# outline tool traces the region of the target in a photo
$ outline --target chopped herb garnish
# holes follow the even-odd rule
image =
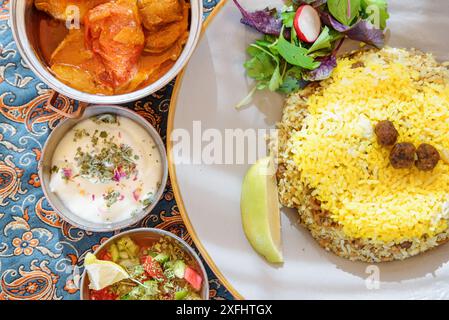
[[[124,144],[118,144],[113,141],[113,136],[110,140],[105,139],[101,149],[93,152],[85,152],[78,148],[75,158],[81,176],[91,179],[96,179],[103,183],[114,181],[118,182],[123,178],[128,178],[135,172],[136,168],[133,151],[130,147]],[[91,141],[94,145],[98,141]],[[95,134],[92,138],[93,140],[96,136]]]
[[[116,115],[108,114],[103,114],[91,118],[92,121],[98,124],[114,124],[118,123],[118,120]]]
[[[153,193],[149,193],[145,199],[141,201],[141,203],[144,207],[148,207],[149,206],[153,203],[154,199],[154,197]]]
[[[52,167],[50,173],[57,173],[59,171],[59,167],[56,166],[56,165],[52,165],[54,166]]]
[[[97,131],[95,131],[95,132],[92,138],[91,137],[91,141],[93,145],[93,146],[97,146],[98,142],[98,138],[99,139],[97,135]]]
[[[135,218],[140,212],[140,210],[136,209],[132,211],[131,216],[133,218]]]
[[[75,142],[85,137],[89,137],[91,135],[85,130],[87,129],[76,129],[74,132],[74,142]]]
[[[112,190],[107,193],[108,194],[103,195],[103,197],[106,202],[106,206],[109,208],[118,201],[119,197],[120,197],[120,193],[118,191]]]

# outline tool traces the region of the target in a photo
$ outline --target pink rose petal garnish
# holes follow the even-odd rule
[[[117,168],[115,169],[114,170],[114,175],[112,179],[114,181],[115,181],[119,182],[120,180],[120,174]]]
[[[70,179],[71,178],[73,173],[72,170],[73,169],[68,168],[64,168],[62,169],[63,171],[64,177],[68,179]]]
[[[112,180],[118,182],[120,182],[121,179],[126,177],[127,176],[125,172],[123,171],[121,167],[119,167],[114,169],[114,176]]]
[[[141,193],[141,189],[139,188],[133,191],[133,197],[135,201],[139,201]]]

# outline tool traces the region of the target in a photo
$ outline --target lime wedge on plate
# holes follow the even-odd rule
[[[241,209],[243,228],[248,240],[256,251],[267,259],[270,263],[279,263],[283,262],[281,247],[280,215],[278,193],[273,159],[270,156],[259,160],[250,168],[245,177],[243,182],[241,200]]]
[[[122,280],[127,279],[130,277],[126,270],[119,265],[111,261],[98,260],[94,254],[88,253],[85,258],[84,265],[90,280],[89,288],[95,290],[100,290],[105,288]]]

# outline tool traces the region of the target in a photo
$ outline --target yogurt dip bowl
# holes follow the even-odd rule
[[[209,300],[209,285],[207,273],[201,260],[192,248],[183,240],[174,234],[164,230],[149,228],[140,228],[123,232],[112,237],[102,244],[94,253],[97,258],[113,244],[123,237],[128,237],[139,244],[139,245],[148,246],[158,241],[163,237],[167,237],[174,241],[196,264],[195,268],[202,278],[202,284],[201,289],[198,293],[202,300]],[[81,278],[80,287],[81,300],[91,300],[89,286],[90,282],[86,271],[84,271]]]
[[[165,148],[163,142],[158,133],[145,119],[133,111],[119,106],[93,106],[88,108],[81,119],[66,119],[57,126],[49,137],[44,147],[39,165],[39,175],[44,193],[49,204],[64,220],[77,227],[85,230],[97,232],[106,232],[126,228],[136,223],[150,213],[160,199],[165,188],[168,176],[168,169]],[[122,125],[126,136],[122,139],[141,143],[136,150],[142,151],[128,155],[130,159],[129,163],[135,166],[135,172],[113,168],[114,177],[108,177],[107,181],[99,181],[102,176],[94,175],[88,176],[79,168],[73,168],[73,164],[82,161],[89,168],[91,167],[93,151],[78,149],[79,145],[88,147],[86,141],[95,138],[101,141],[99,147],[108,147],[106,140],[113,146],[128,146],[124,143],[119,145],[117,133],[120,137],[121,129],[117,132],[111,124],[104,122],[93,123],[90,119],[103,119],[104,115],[122,121],[118,126]],[[115,154],[112,148],[105,150],[107,155]],[[61,165],[62,160],[66,162],[67,166]],[[80,154],[86,158],[80,161]],[[104,187],[111,191],[104,192]],[[98,207],[99,213],[93,210]],[[97,132],[94,136],[91,131]],[[148,154],[142,155],[143,151]],[[145,183],[149,180],[153,182]]]

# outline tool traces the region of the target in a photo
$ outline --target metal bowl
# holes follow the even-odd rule
[[[136,223],[149,214],[159,201],[155,201],[149,206],[131,218],[122,221],[109,223],[95,223],[84,219],[74,214],[67,208],[56,194],[49,189],[51,173],[52,161],[55,150],[62,138],[76,125],[81,121],[90,117],[102,114],[113,114],[129,118],[148,132],[156,144],[161,157],[163,173],[161,184],[154,198],[160,200],[163,194],[168,178],[168,167],[165,148],[163,142],[158,133],[145,119],[133,111],[123,107],[102,105],[88,108],[84,114],[80,119],[67,119],[61,122],[53,131],[50,135],[43,149],[41,159],[38,165],[39,174],[41,185],[47,200],[53,209],[65,220],[71,224],[81,229],[96,232],[107,232],[122,229],[130,226]]]
[[[119,234],[111,238],[101,245],[94,253],[96,255],[106,249],[112,243],[124,236],[129,236],[131,239],[135,239],[140,242],[143,240],[150,242],[158,241],[163,236],[167,236],[175,240],[186,253],[196,261],[197,265],[197,269],[201,271],[203,279],[203,286],[201,292],[201,296],[203,300],[209,300],[209,286],[207,273],[201,260],[191,247],[182,239],[171,233],[163,230],[151,228],[141,228],[139,229],[130,230]],[[81,280],[80,285],[81,300],[90,300],[89,287],[89,280],[86,271],[84,271]]]
[[[85,93],[70,87],[59,80],[51,73],[39,53],[38,46],[35,34],[36,32],[35,28],[32,24],[32,14],[36,10],[33,4],[35,0],[18,0],[10,2],[10,19],[13,35],[19,51],[22,57],[34,73],[45,83],[55,91],[68,97],[78,101],[94,104],[120,104],[134,101],[149,95],[157,91],[167,85],[170,81],[176,77],[188,61],[196,46],[199,38],[202,26],[202,17],[203,9],[201,0],[190,0],[191,5],[190,32],[188,40],[181,55],[178,59],[175,64],[165,75],[155,82],[139,90],[125,94],[108,96],[91,94]]]

